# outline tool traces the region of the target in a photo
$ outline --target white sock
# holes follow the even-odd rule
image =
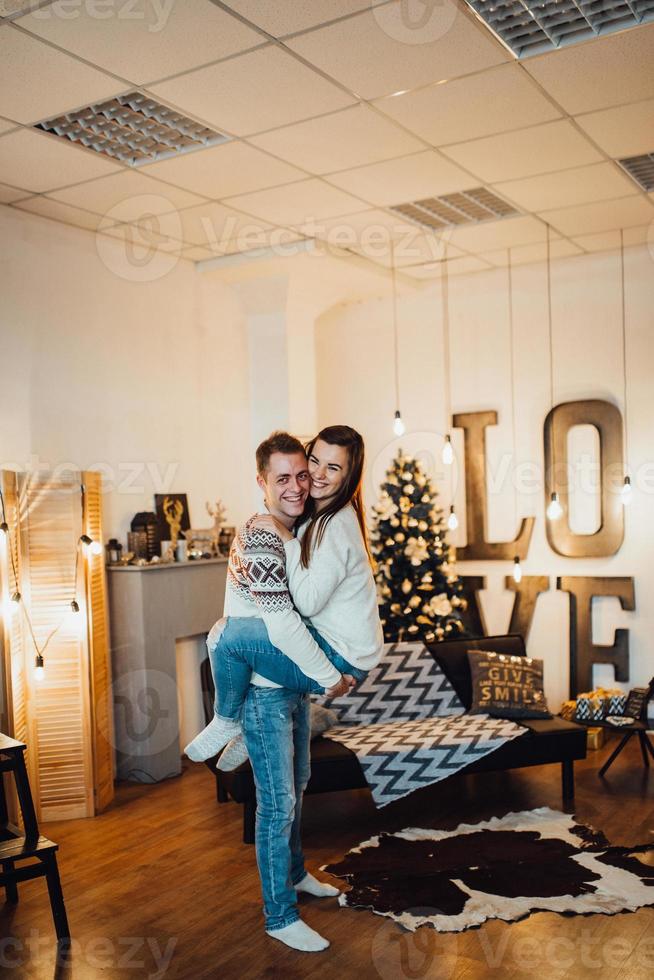
[[[233,738],[242,731],[240,721],[229,719],[223,719],[215,716],[209,724],[184,748],[184,752],[192,761],[199,762],[207,760],[215,755]]]
[[[232,771],[249,759],[249,754],[242,734],[239,734],[230,741],[220,756],[216,768],[221,771]]]
[[[302,951],[321,951],[329,947],[331,943],[301,920],[297,920],[290,925],[278,930],[267,930],[267,934],[273,938],[277,939],[294,949]]]
[[[319,881],[311,874],[307,872],[306,876],[295,886],[296,892],[304,892],[316,897],[333,897],[340,894],[339,889],[327,883]]]

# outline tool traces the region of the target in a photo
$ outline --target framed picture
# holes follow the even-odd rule
[[[176,541],[178,536],[189,529],[191,525],[187,497],[186,493],[155,494],[155,506],[160,537],[160,541]]]

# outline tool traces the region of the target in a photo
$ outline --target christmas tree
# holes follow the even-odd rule
[[[379,597],[380,615],[386,641],[417,640],[431,642],[451,637],[465,631],[460,615],[467,605],[462,595],[462,584],[453,566],[454,550],[448,546],[442,508],[438,505],[436,489],[418,460],[404,455],[400,450],[386,476],[378,504],[374,506],[375,524],[372,530],[372,549],[377,565],[376,577]]]

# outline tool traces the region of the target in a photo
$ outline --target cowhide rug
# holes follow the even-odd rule
[[[654,904],[654,842],[630,848],[611,846],[602,833],[575,822],[574,817],[546,808],[513,813],[476,824],[461,824],[454,832],[413,828],[374,837],[348,852],[342,861],[323,868],[348,882],[352,889],[340,896],[340,905],[367,909],[392,919],[411,931],[424,924],[443,932],[458,932],[495,918],[513,922],[539,910],[579,914],[598,913],[613,914]]]

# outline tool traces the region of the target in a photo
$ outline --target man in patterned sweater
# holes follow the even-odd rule
[[[295,949],[317,952],[330,944],[299,918],[296,891],[323,897],[337,895],[339,890],[314,878],[305,868],[300,837],[302,799],[310,774],[310,741],[309,696],[285,689],[254,673],[241,720],[257,791],[256,850],[263,895],[267,933]],[[240,528],[231,549],[224,612],[230,618],[230,629],[245,618],[260,617],[264,621],[270,641],[334,697],[349,691],[349,683],[324,655],[292,603],[286,575],[285,552],[282,540],[271,531],[255,526],[256,514]],[[264,493],[267,510],[291,529],[303,512],[309,494],[310,480],[303,445],[288,433],[274,433],[257,448],[257,482]],[[217,642],[218,623],[209,639],[210,644]]]

